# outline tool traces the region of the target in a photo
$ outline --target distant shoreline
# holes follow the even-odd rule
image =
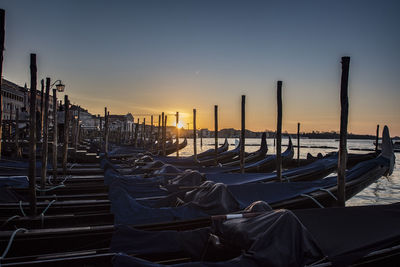
[[[310,139],[328,139],[339,140],[340,138],[339,133],[333,132],[312,132],[310,133],[301,133],[299,138]],[[218,138],[240,138],[240,130],[232,129],[223,129],[218,132]],[[376,140],[376,135],[371,135],[357,134],[349,133],[346,139],[371,140]],[[261,138],[262,132],[254,132],[246,129],[245,138]],[[214,138],[214,132],[207,129],[203,129],[203,138]],[[193,137],[193,130],[183,130],[180,136]],[[293,138],[297,138],[297,133],[282,133],[282,137],[284,138],[289,135]],[[275,133],[270,131],[266,131],[267,135],[267,138],[274,138]],[[201,134],[201,130],[198,130],[197,132],[199,139]],[[391,139],[395,140],[399,140],[400,138],[399,136],[397,136]]]

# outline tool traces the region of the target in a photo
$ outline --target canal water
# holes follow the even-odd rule
[[[348,206],[353,206],[377,204],[386,204],[398,202],[400,201],[400,153],[395,153],[396,159],[395,168],[392,175],[389,177],[382,177],[348,201],[346,202]],[[330,152],[337,151],[339,144],[338,140],[328,139],[301,139],[300,158],[306,158],[307,153],[311,153],[314,157],[319,153],[325,154]],[[348,142],[348,153],[368,153],[371,151],[363,151],[368,149],[373,150],[375,147],[372,140],[358,140],[350,139]],[[197,149],[198,153],[214,147],[214,138],[203,138],[203,146],[201,146],[199,137],[197,140]],[[252,152],[257,150],[261,141],[257,138],[247,138],[245,150],[247,152]],[[188,144],[184,149],[180,151],[180,156],[189,156],[193,154],[193,139],[188,139]],[[268,149],[269,147],[268,154],[275,154],[274,139],[267,139]],[[229,149],[233,149],[235,144],[239,140],[234,138],[229,138],[228,141],[230,145]],[[282,143],[282,151],[284,151],[288,143],[288,139],[283,138]],[[218,141],[220,145],[225,141],[222,137]],[[293,144],[297,145],[297,140],[293,139]],[[295,158],[297,155],[297,148],[295,148]]]

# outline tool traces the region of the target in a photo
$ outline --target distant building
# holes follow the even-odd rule
[[[26,85],[22,87],[3,78],[2,81],[3,110],[2,119],[9,120],[14,120],[16,115],[16,111],[18,108],[20,112],[24,107],[29,114],[30,110],[30,92]],[[51,96],[49,98],[49,117],[50,125],[52,125],[53,111],[53,100]],[[36,110],[41,110],[41,91],[37,89],[36,100]]]
[[[131,128],[132,130],[132,126],[134,123],[134,119],[132,115],[132,114],[129,113],[125,115],[109,115],[109,129],[112,130],[117,130],[121,128],[124,131],[130,131]]]
[[[207,138],[211,137],[211,133],[207,128],[205,129],[200,129],[199,132],[199,137],[202,137]]]
[[[20,111],[23,107],[27,107],[25,105],[25,92],[24,88],[17,85],[5,79],[2,79],[2,88],[3,108],[2,119],[5,120],[15,119],[16,110],[19,109]]]
[[[78,110],[79,112],[79,117],[81,125],[82,128],[88,130],[98,130],[100,127],[100,117],[98,117],[88,112],[88,110],[76,105],[71,105],[70,110],[71,114],[74,118],[78,118]]]

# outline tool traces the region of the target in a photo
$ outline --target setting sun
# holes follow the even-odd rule
[[[177,125],[178,130],[179,129],[183,128],[184,124],[181,122],[180,121]]]

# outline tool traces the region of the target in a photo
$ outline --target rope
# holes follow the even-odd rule
[[[0,228],[4,227],[6,225],[11,221],[14,219],[21,217],[19,215],[15,215],[9,218],[2,224]]]
[[[324,257],[309,265],[306,265],[306,267],[311,266],[319,266],[317,267],[331,266],[330,262],[326,263],[320,263],[328,259],[326,255],[325,257]]]
[[[59,188],[64,187],[66,186],[62,183],[58,185],[51,188],[45,189],[40,189],[40,187],[36,186],[36,191],[42,192],[46,192]]]
[[[68,179],[72,177],[72,175],[69,175],[65,176],[65,177],[63,181],[62,180],[60,184],[64,184],[64,182]]]
[[[69,168],[70,171],[73,167],[77,165],[77,163],[73,163]]]
[[[43,229],[44,225],[44,215],[45,213],[50,207],[55,201],[56,203],[56,200],[52,200],[48,205],[42,212],[40,215],[41,217],[41,226]]]
[[[50,207],[55,201],[56,203],[56,200],[52,200],[48,205],[43,211],[44,212],[40,213],[44,215],[45,213]]]
[[[7,246],[5,250],[0,258],[0,260],[4,259],[6,256],[11,246],[16,234],[20,231],[24,231],[24,232],[28,230],[24,228],[19,228],[15,230],[12,234],[9,241]]]
[[[67,175],[69,176],[65,176],[64,180],[63,180],[58,184],[61,185],[62,184],[63,185],[66,180],[72,177],[72,175]],[[48,179],[49,184],[53,185],[53,182],[52,184],[51,179],[53,179],[53,176],[50,175]]]
[[[337,200],[337,197],[330,191],[324,188],[319,188],[319,190],[326,192],[336,200]]]
[[[26,214],[23,209],[22,205],[22,201],[20,199],[19,203],[19,207],[21,212],[24,217],[26,217]]]
[[[46,176],[48,177],[48,183],[52,185],[53,183],[51,181],[53,178],[53,176],[51,175]]]
[[[324,206],[313,197],[309,195],[305,194],[304,194],[299,195],[305,197],[312,199],[320,208],[324,208]]]
[[[290,176],[282,176],[282,179],[285,179],[287,183],[288,182],[292,182],[290,180]]]

